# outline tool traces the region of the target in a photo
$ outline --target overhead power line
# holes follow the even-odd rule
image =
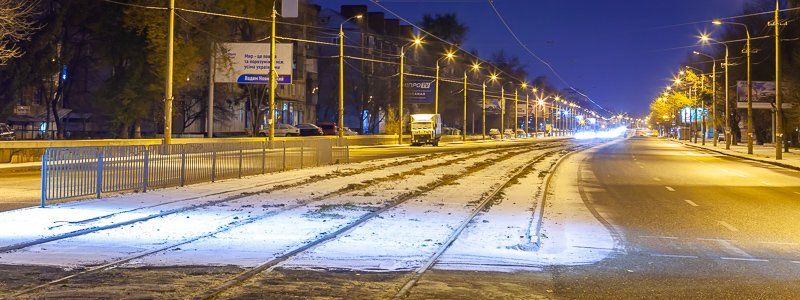
[[[505,19],[501,14],[494,4],[494,0],[487,0],[495,14],[508,31],[519,45],[528,53],[536,59],[543,64],[565,85],[571,90],[584,97],[593,104],[602,110],[611,113],[611,112],[593,100],[587,95],[583,93],[576,89],[565,80],[555,69],[551,64],[543,59],[535,53],[524,43],[521,40],[518,36],[512,29]]]

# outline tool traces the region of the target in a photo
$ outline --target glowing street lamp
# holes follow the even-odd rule
[[[359,14],[349,18],[342,22],[339,27],[339,96],[338,119],[338,134],[340,139],[344,137],[344,34],[343,25],[348,22],[354,19],[362,19],[363,16]],[[271,119],[270,122],[274,122]]]
[[[414,45],[412,46],[418,47],[422,45],[423,41],[420,37],[415,37],[412,42],[402,46],[400,50],[399,78],[399,100],[398,111],[399,123],[398,140],[398,144],[402,144],[403,136],[404,119],[403,115],[404,101],[404,73],[405,57],[406,47]]]
[[[436,72],[435,77],[435,95],[434,114],[438,114],[439,109],[439,93],[440,75],[439,77],[440,71],[440,62],[443,60],[453,60],[455,57],[455,52],[447,51],[445,55],[436,61],[435,72]]]
[[[718,20],[714,20],[712,23],[719,26],[726,24],[736,25],[744,27],[746,35],[746,49],[745,49],[747,64],[747,104],[747,142],[748,154],[753,154],[753,125],[752,102],[752,98],[751,61],[751,37],[749,29],[747,25],[743,23],[733,22]]]

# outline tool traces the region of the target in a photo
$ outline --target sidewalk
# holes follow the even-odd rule
[[[775,160],[775,152],[774,145],[770,144],[758,145],[754,145],[753,152],[755,153],[751,155],[747,153],[747,146],[745,142],[735,146],[731,145],[730,150],[726,150],[724,142],[720,142],[716,148],[711,143],[707,141],[705,147],[698,142],[697,144],[686,141],[677,141],[683,144],[692,147],[710,150],[719,153],[740,158],[757,161],[779,166],[796,170],[800,170],[800,149],[795,148],[791,148],[789,153],[783,153],[783,160]]]

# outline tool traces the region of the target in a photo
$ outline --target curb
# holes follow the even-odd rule
[[[41,170],[41,166],[40,164],[38,165],[16,166],[0,168],[0,175],[8,174],[12,174],[26,172],[32,172],[39,171]]]
[[[792,165],[782,163],[775,161],[763,160],[756,158],[745,156],[743,155],[733,154],[714,149],[707,148],[700,146],[693,145],[681,142],[678,142],[684,145],[696,149],[709,151],[725,155],[732,157],[743,159],[751,161],[764,163],[793,170],[800,171],[800,167]]]

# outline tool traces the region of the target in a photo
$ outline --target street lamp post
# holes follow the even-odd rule
[[[504,139],[505,131],[504,126],[505,106],[505,91],[504,86],[505,85],[501,84],[501,93],[500,106],[501,110],[500,127],[500,137],[502,141]]]
[[[741,26],[745,28],[746,38],[746,49],[745,47],[747,66],[747,140],[748,154],[753,154],[753,126],[752,103],[752,90],[751,67],[752,67],[751,60],[752,49],[751,48],[751,37],[749,29],[747,25],[742,23],[717,20],[713,20],[713,24],[718,25],[729,24]]]
[[[452,60],[455,56],[453,52],[447,52],[444,57],[437,59],[435,66],[435,97],[434,110],[434,114],[439,114],[439,96],[440,74],[440,64],[441,60],[445,59]]]
[[[339,94],[338,117],[338,135],[340,139],[344,138],[344,32],[343,25],[348,22],[354,19],[361,19],[363,15],[356,15],[351,17],[340,23],[339,30]]]
[[[422,40],[419,38],[415,38],[413,42],[407,44],[402,46],[400,50],[399,78],[399,89],[398,118],[399,122],[398,137],[398,144],[403,144],[404,122],[404,79],[405,51],[407,46],[412,45],[418,46],[422,44]]]
[[[518,110],[519,94],[518,96],[519,89],[515,87],[514,110],[514,137],[516,137],[519,123],[518,114]]]

